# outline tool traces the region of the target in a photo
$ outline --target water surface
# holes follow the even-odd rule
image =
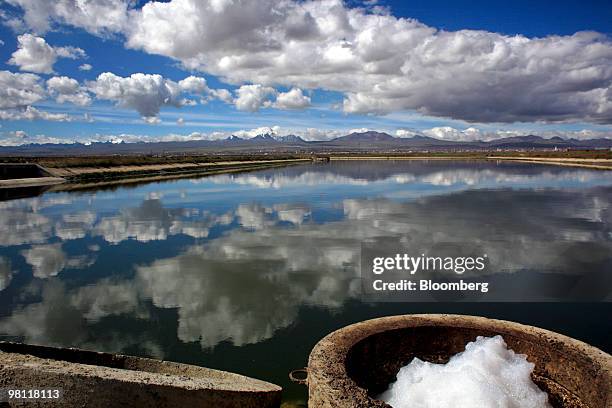
[[[306,390],[288,383],[288,371],[305,365],[310,348],[326,333],[350,323],[382,315],[421,312],[468,313],[518,321],[554,330],[588,342],[610,352],[612,266],[612,172],[518,163],[438,161],[358,161],[303,165],[246,173],[164,182],[99,191],[46,193],[37,197],[0,202],[0,334],[2,339],[149,356],[239,372],[283,385],[287,401],[304,400]],[[567,297],[580,303],[374,303],[361,301],[359,261],[361,243],[365,240],[395,238],[411,249],[425,251],[448,242],[488,254],[492,270],[503,276],[532,278],[507,280],[544,293],[548,280],[533,283],[533,276],[555,276]]]

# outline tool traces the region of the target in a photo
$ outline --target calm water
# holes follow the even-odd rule
[[[234,371],[283,385],[286,400],[304,400],[305,389],[288,383],[287,372],[305,365],[311,347],[328,332],[353,322],[382,315],[419,312],[470,313],[523,322],[555,330],[612,352],[611,291],[612,283],[612,172],[513,163],[380,161],[302,165],[266,171],[148,184],[132,188],[76,193],[47,193],[39,197],[0,202],[0,333],[2,339],[149,356]],[[359,261],[361,241],[389,237],[422,248],[430,248],[447,241],[488,252],[492,269],[515,276],[551,274],[568,280],[567,298],[590,301],[575,303],[365,303],[360,300]]]

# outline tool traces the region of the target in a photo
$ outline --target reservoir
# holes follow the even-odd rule
[[[303,164],[266,170],[83,191],[49,191],[36,197],[0,201],[0,339],[145,356],[231,371],[282,385],[286,402],[305,403],[307,388],[289,383],[288,372],[306,365],[308,354],[317,341],[330,332],[351,323],[392,314],[423,313],[472,314],[529,324],[562,333],[611,352],[612,250],[612,172],[597,170],[513,162],[380,160]],[[497,286],[521,293],[520,301],[488,302],[486,292],[474,303],[439,297],[423,302],[375,302],[362,300],[359,263],[361,243],[371,240],[394,240],[415,254],[452,249],[461,255],[488,254],[487,272],[495,276]]]

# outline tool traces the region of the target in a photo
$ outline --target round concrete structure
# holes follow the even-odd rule
[[[372,397],[384,391],[395,378],[398,371],[415,357],[432,362],[442,363],[465,349],[465,345],[479,336],[501,335],[512,350],[527,355],[527,359],[536,365],[532,377],[541,389],[548,393],[551,405],[556,408],[580,407],[597,408],[612,408],[612,356],[583,342],[546,330],[511,322],[471,316],[455,315],[405,315],[374,319],[351,325],[330,334],[317,343],[310,355],[308,366],[309,407],[389,407],[389,405]]]

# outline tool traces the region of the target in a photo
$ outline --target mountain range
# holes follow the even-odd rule
[[[395,137],[383,132],[367,131],[352,133],[326,141],[307,141],[296,135],[276,136],[269,134],[261,134],[251,138],[243,138],[233,135],[225,139],[217,140],[204,140],[182,141],[121,143],[99,142],[88,144],[77,143],[69,144],[35,144],[0,147],[0,155],[88,155],[111,154],[146,154],[216,152],[237,153],[285,152],[290,153],[361,152],[455,151],[502,150],[561,149],[612,149],[612,138],[585,139],[564,139],[559,137],[545,138],[536,135],[516,136],[487,141],[455,141],[443,140],[421,135],[405,138]]]

